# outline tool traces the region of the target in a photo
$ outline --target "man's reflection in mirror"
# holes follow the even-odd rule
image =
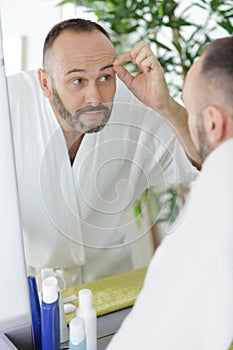
[[[139,69],[138,75],[134,78],[131,91],[127,88],[129,75],[120,76],[121,80],[115,74],[122,68],[114,66],[116,56],[115,49],[106,31],[96,23],[82,19],[71,19],[59,23],[52,28],[45,39],[43,55],[43,70],[21,72],[8,78],[8,83],[13,130],[25,249],[27,272],[40,280],[41,270],[46,267],[54,268],[62,283],[62,289],[111,275],[129,271],[132,267],[130,243],[139,237],[127,238],[127,226],[122,223],[123,216],[132,203],[150,186],[193,181],[195,171],[183,148],[168,124],[151,106],[146,98],[144,82],[151,78],[150,74],[153,70],[144,70],[139,61],[132,59]],[[145,52],[145,46],[138,45],[137,58]],[[145,106],[140,100],[145,102],[151,107]],[[148,55],[152,54],[147,46]]]

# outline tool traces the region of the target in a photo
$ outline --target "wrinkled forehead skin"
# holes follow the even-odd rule
[[[55,77],[64,77],[69,72],[73,70],[84,70],[91,75],[96,74],[100,69],[113,63],[115,56],[115,48],[109,39],[102,33],[98,31],[84,32],[79,33],[68,30],[66,30],[59,35],[55,40],[52,47],[48,53],[48,60],[51,71]]]

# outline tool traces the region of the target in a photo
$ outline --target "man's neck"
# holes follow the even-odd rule
[[[71,164],[72,166],[78,150],[83,139],[84,135],[84,134],[78,132],[71,127],[61,118],[59,114],[56,113],[56,109],[55,111],[52,105],[52,107],[53,109],[56,117],[59,123],[64,135],[68,151]]]
[[[65,138],[68,151],[71,164],[72,166],[79,148],[84,136],[84,134],[78,133],[79,132],[73,130],[71,131],[67,131],[63,130],[63,133]]]

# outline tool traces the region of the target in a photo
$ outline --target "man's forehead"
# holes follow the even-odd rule
[[[102,55],[87,56],[83,56],[67,57],[67,59],[65,59],[59,62],[57,66],[63,69],[63,74],[68,75],[73,73],[94,74],[99,74],[103,73],[107,71],[113,70],[113,66],[114,56],[105,55],[101,54]]]
[[[66,50],[72,51],[79,51],[80,56],[85,55],[93,55],[96,53],[101,53],[103,54],[107,52],[115,53],[115,49],[112,43],[103,33],[96,30],[89,32],[75,32],[66,30],[60,34],[55,40],[53,44],[53,50],[62,50],[65,54]]]
[[[197,78],[197,77],[201,75],[202,66],[203,62],[203,56],[201,56],[197,61],[193,63],[193,64],[189,70],[187,76],[187,78],[186,79],[190,81],[191,80],[193,80]]]
[[[66,71],[65,74],[66,75],[67,75],[75,73],[87,73],[87,74],[89,73],[89,69],[87,68],[73,68],[71,69]],[[113,64],[109,64],[102,66],[98,67],[97,72],[98,73],[100,73],[105,71],[109,69],[113,69]],[[96,66],[95,68],[97,68]]]
[[[52,58],[56,63],[60,64],[64,64],[68,66],[68,69],[74,68],[81,69],[87,69],[87,66],[98,65],[99,69],[104,66],[112,64],[116,56],[114,47],[110,40],[106,36],[100,32],[95,31],[90,33],[75,33],[65,32],[59,35],[54,44],[52,48]]]
[[[202,60],[200,59],[194,63],[189,70],[186,76],[183,89],[182,98],[183,100],[186,90],[189,89],[192,84],[198,79],[201,69]]]
[[[194,63],[192,67],[190,69],[186,77],[183,89],[182,97],[183,97],[184,104],[187,109],[192,108],[201,108],[206,102],[206,98],[208,98],[209,94],[209,87],[204,76],[203,67],[203,57],[201,57],[198,61]]]

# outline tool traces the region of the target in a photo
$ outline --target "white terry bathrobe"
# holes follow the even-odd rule
[[[228,350],[233,340],[233,195],[233,139],[230,139],[219,146],[207,157],[185,205],[170,231],[156,251],[149,265],[143,288],[132,310],[123,322],[120,329],[107,348],[108,350],[149,349],[165,350],[169,349],[190,350]]]
[[[156,113],[138,101],[119,80],[114,105],[110,120],[102,131],[85,135],[72,166],[71,166],[63,133],[52,110],[48,100],[44,97],[38,81],[36,71],[18,73],[8,78],[8,83],[14,140],[26,259],[28,273],[39,274],[43,267],[54,267],[62,277],[65,287],[129,270],[131,266],[130,252],[126,234],[127,230],[121,222],[124,212],[145,189],[153,185],[165,186],[170,183],[190,182],[196,177],[196,170],[192,167],[183,150],[167,123]]]

